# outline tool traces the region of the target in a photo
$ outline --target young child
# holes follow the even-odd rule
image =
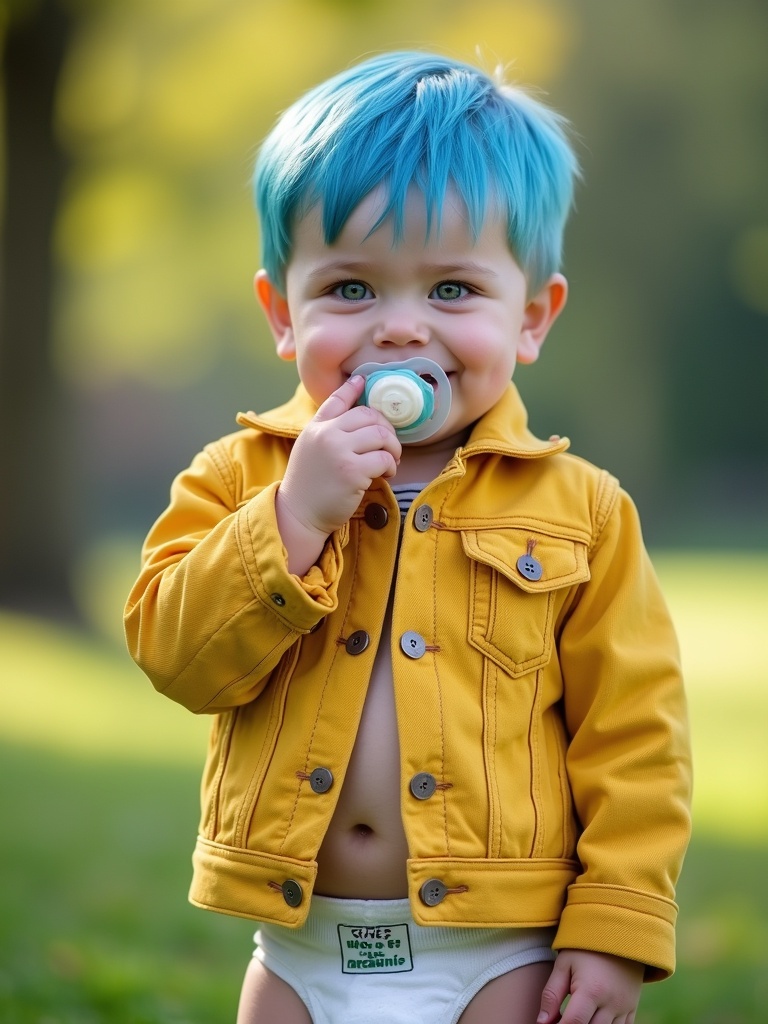
[[[676,642],[630,500],[610,475],[569,454],[565,437],[534,438],[511,377],[516,363],[533,363],[567,296],[558,262],[577,164],[558,116],[520,91],[453,60],[415,52],[374,57],[316,88],[284,113],[261,149],[255,177],[265,262],[254,283],[281,358],[296,361],[301,384],[292,400],[268,413],[239,415],[240,431],[208,446],[174,482],[169,507],[151,530],[125,616],[130,651],[159,691],[212,721],[190,898],[197,906],[258,920],[257,952],[246,974],[237,1021],[291,1024],[478,1024],[632,1024],[642,981],[667,977],[674,967],[674,891],[688,835],[689,750]],[[383,374],[383,395],[374,400],[373,372]]]

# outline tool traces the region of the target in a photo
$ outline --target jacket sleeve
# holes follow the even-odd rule
[[[150,531],[142,553],[142,571],[128,599],[124,620],[129,652],[159,691],[195,712],[215,712],[251,701],[261,692],[269,674],[287,649],[337,606],[337,584],[342,564],[340,536],[332,535],[317,562],[303,579],[289,573],[275,515],[276,482],[266,485],[248,500],[237,502],[237,474],[222,445],[211,445],[195,458],[190,468],[178,476],[172,485],[170,505]]]
[[[643,545],[636,510],[626,494],[620,491],[592,550],[590,560],[591,579],[581,587],[560,635],[560,659],[563,666],[566,722],[571,737],[567,757],[567,771],[582,831],[577,849],[582,871],[570,886],[554,948],[582,948],[613,953],[646,963],[648,980],[665,977],[674,967],[675,886],[690,833],[691,762],[685,701],[676,637],[653,569]]]

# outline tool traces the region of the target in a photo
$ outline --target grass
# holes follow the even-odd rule
[[[3,678],[0,743],[2,829],[0,840],[0,1024],[232,1024],[240,983],[251,948],[252,924],[192,909],[186,902],[191,847],[197,821],[197,791],[206,724],[156,695],[126,657],[113,647],[28,618],[2,614],[0,621]],[[637,1024],[764,1024],[768,1002],[768,882],[765,869],[768,846],[768,661],[764,637],[768,613],[768,557],[700,555],[656,559],[680,633],[688,679],[696,755],[696,830],[680,889],[679,964],[674,980],[645,990]]]

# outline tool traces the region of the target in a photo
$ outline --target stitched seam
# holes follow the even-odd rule
[[[620,907],[619,910],[624,913],[641,914],[663,922],[672,927],[672,923],[663,914],[655,913],[649,910],[637,908]],[[609,904],[599,901],[579,900],[578,903],[574,903],[569,905],[568,909],[573,911],[577,908],[586,907],[596,907],[612,909],[616,909]]]
[[[477,523],[486,523],[495,524],[500,529],[515,529],[524,530],[528,529],[561,539],[586,543],[591,537],[590,532],[577,526],[568,526],[548,519],[533,515],[517,516],[506,517],[477,515],[473,514],[470,521],[468,517],[449,517],[441,519],[439,529],[455,531],[462,531],[478,529]]]
[[[618,498],[619,484],[618,480],[603,469],[600,475],[600,481],[596,497],[594,515],[594,534],[591,541],[590,555],[602,533]]]
[[[560,740],[560,734],[554,737],[556,745],[558,762],[558,784],[560,792],[562,824],[562,834],[563,844],[561,850],[561,857],[566,858],[568,851],[573,848],[574,841],[572,833],[572,810],[567,793],[568,782],[563,749]]]
[[[445,713],[440,675],[437,658],[433,656],[433,662],[437,688],[440,716],[441,766],[441,777],[444,781],[446,777],[445,746]],[[433,557],[433,570],[432,574],[433,584],[433,611],[432,634],[436,641],[437,619],[437,550],[438,534],[435,539]],[[442,791],[443,822],[445,846],[448,856],[451,856],[451,849],[448,822],[447,800],[446,791]],[[441,515],[450,494],[455,487],[456,483],[452,487],[447,489],[446,494],[440,507]]]
[[[498,703],[498,667],[494,664],[486,661],[486,666],[488,677],[492,682],[491,699],[493,707],[493,740],[490,755],[492,766],[492,776],[494,819],[494,831],[492,856],[501,857],[503,829],[503,806],[500,796],[498,775],[495,752],[497,743],[499,714]]]
[[[228,490],[235,505],[237,503],[236,486],[236,477],[231,459],[223,445],[219,442],[215,442],[206,446],[206,450],[222,482]]]
[[[244,836],[252,821],[255,804],[256,785],[260,777],[263,785],[264,771],[263,767],[274,750],[276,724],[279,720],[284,698],[289,682],[289,677],[292,673],[298,659],[299,651],[289,649],[291,656],[282,667],[274,680],[269,709],[268,724],[258,761],[252,773],[238,817],[235,835],[236,843],[244,847]]]
[[[531,801],[534,815],[534,827],[530,857],[540,856],[544,847],[544,826],[541,802],[541,796],[539,774],[539,768],[541,757],[539,750],[538,734],[535,726],[538,716],[541,695],[542,673],[540,669],[535,674],[534,691],[529,721],[528,738],[531,777],[530,782]]]
[[[215,776],[212,782],[210,799],[208,804],[209,838],[214,840],[218,832],[220,813],[221,787],[226,765],[229,759],[232,736],[237,710],[230,712],[224,712],[228,719],[226,726],[222,726],[219,718],[219,726],[221,732],[218,738],[220,747],[219,762]]]

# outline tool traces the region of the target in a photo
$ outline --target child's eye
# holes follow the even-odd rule
[[[446,281],[440,283],[434,288],[429,297],[432,299],[436,298],[445,301],[454,301],[463,298],[470,293],[466,285],[453,281]]]
[[[333,292],[348,301],[359,301],[371,298],[373,293],[370,290],[364,283],[357,281],[349,281],[338,285]]]

